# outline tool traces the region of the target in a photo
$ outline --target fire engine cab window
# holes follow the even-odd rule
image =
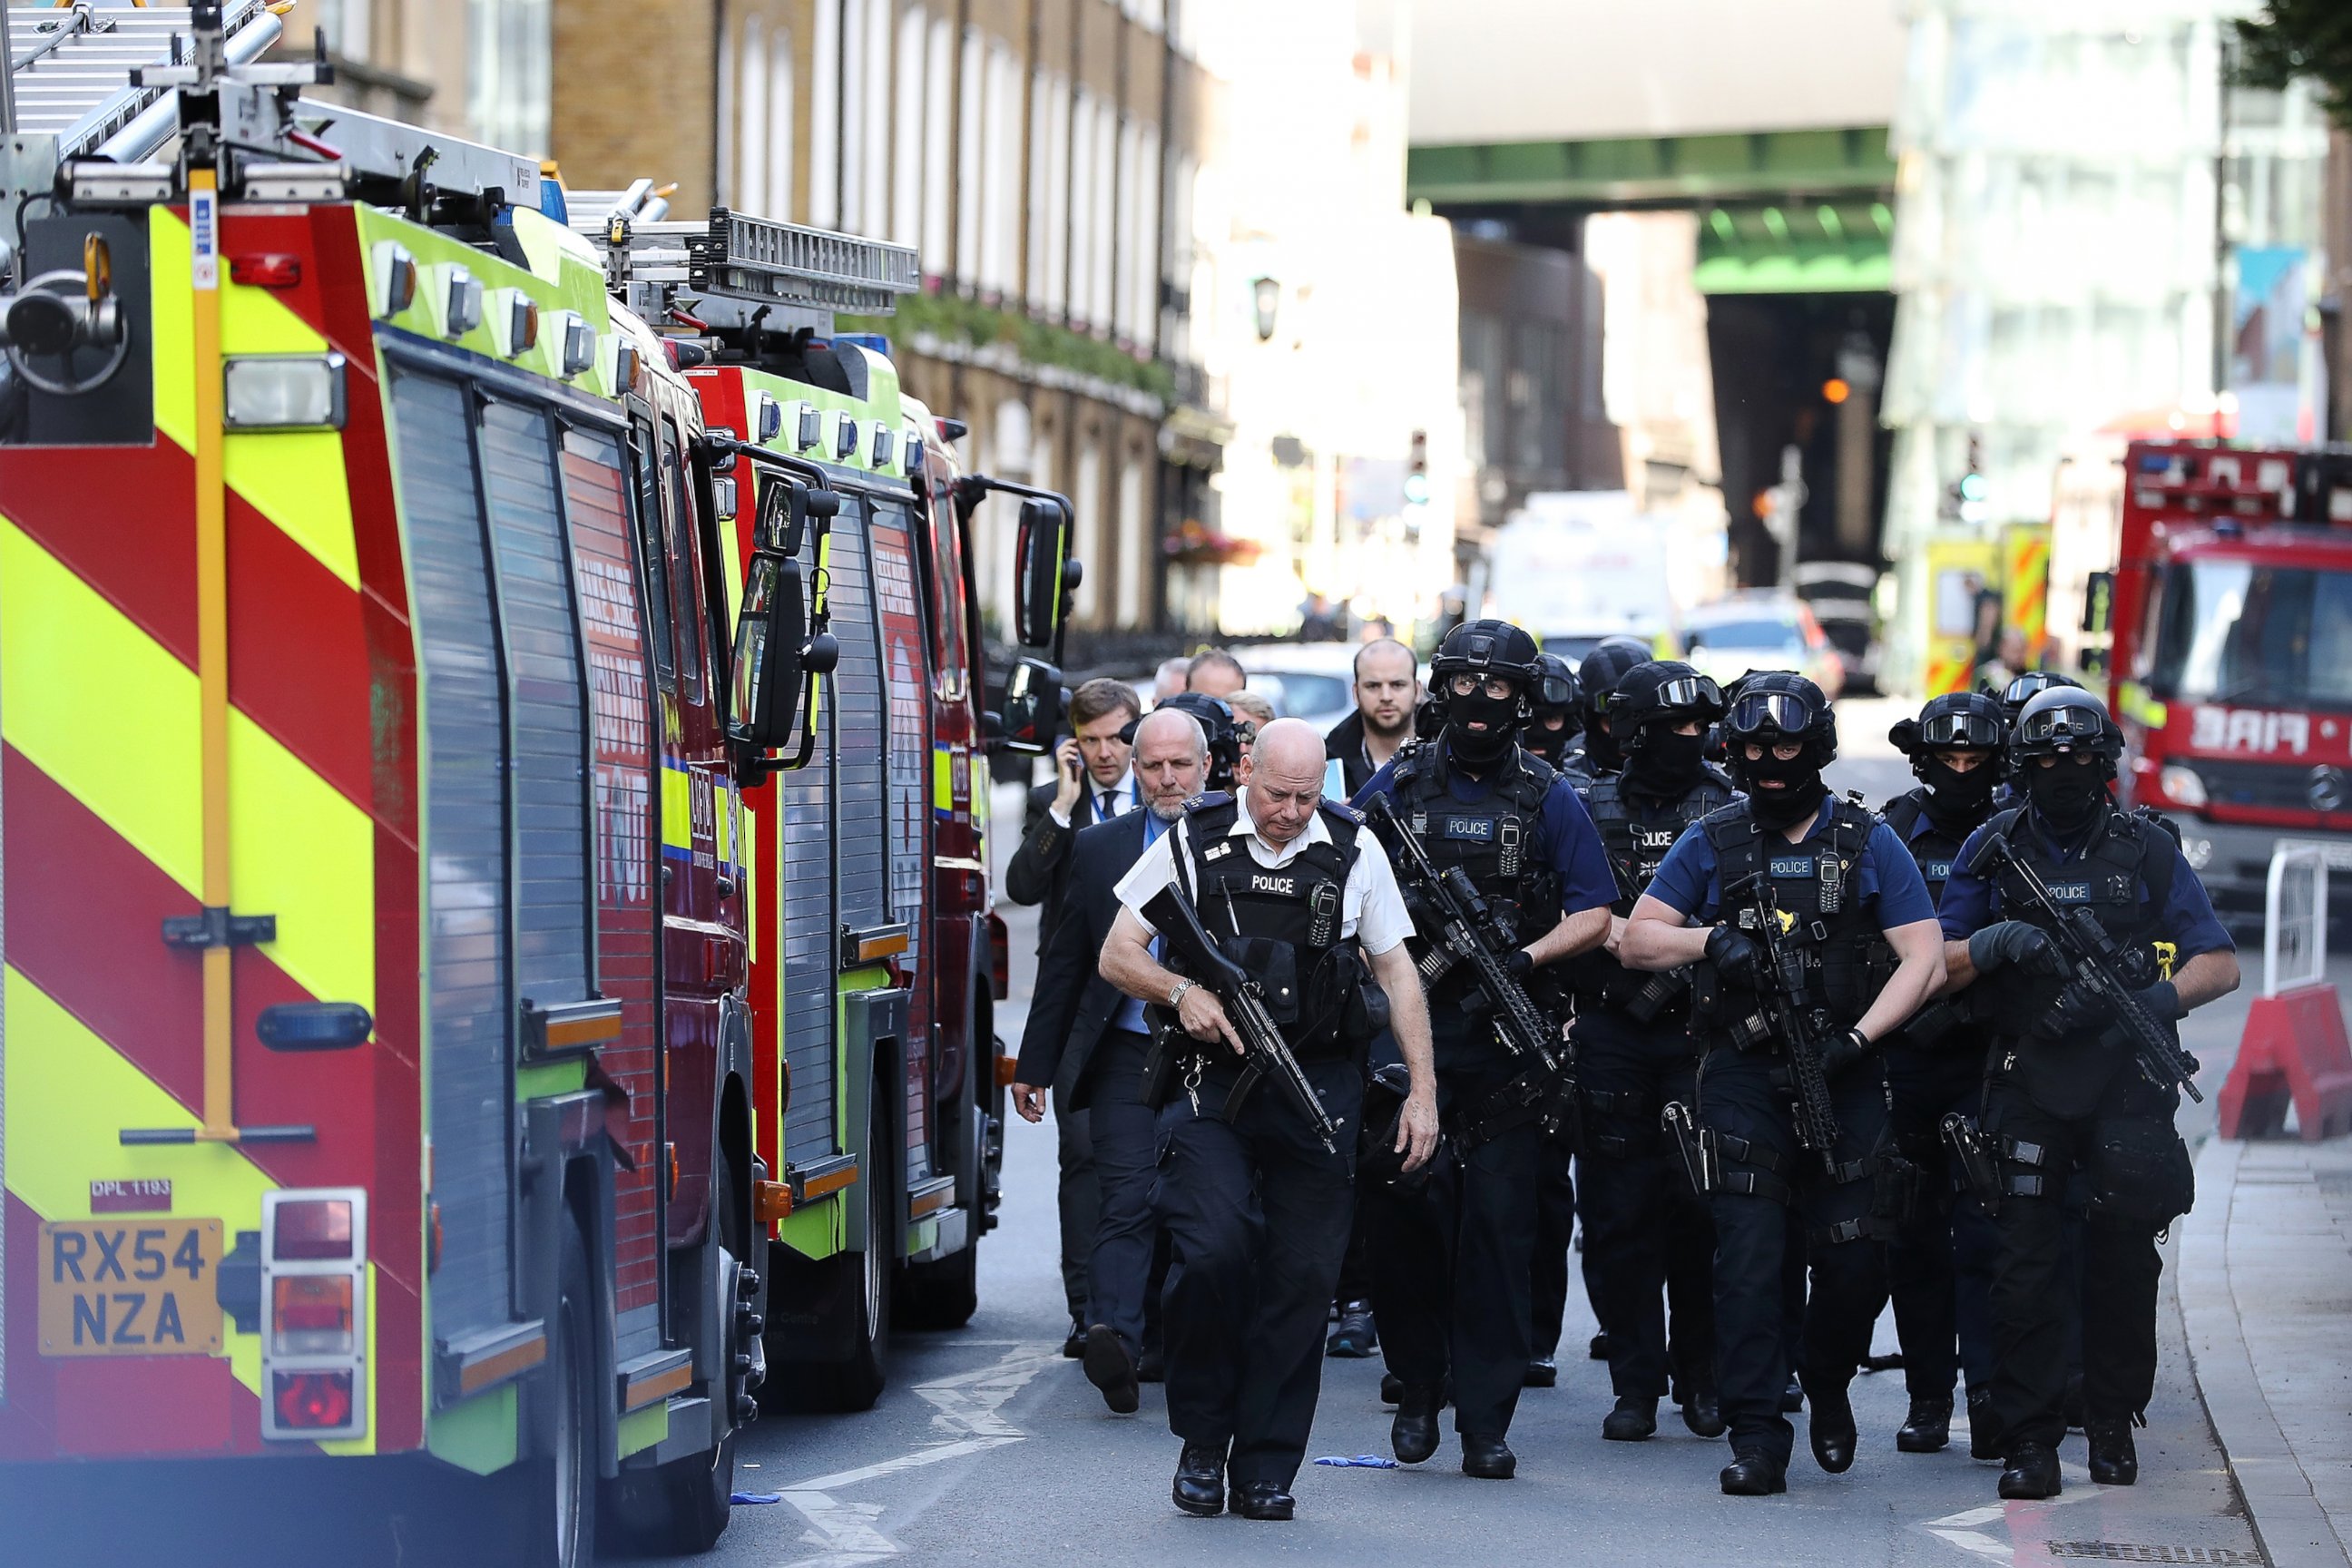
[[[2162,699],[2278,707],[2325,706],[2352,709],[2352,573],[2262,566],[2250,562],[2208,560],[2176,564],[2163,578],[2155,614],[2158,627],[2151,668],[2146,672],[2152,690]]]
[[[657,686],[665,692],[676,690],[676,663],[671,628],[660,489],[649,426],[637,426],[632,461],[637,515],[636,548],[643,565],[647,587],[645,601]]]
[[[697,601],[698,577],[693,549],[694,516],[681,456],[681,443],[674,422],[663,420],[660,456],[664,525],[667,537],[669,598],[677,663],[685,700],[698,703],[705,700],[704,658]]]
[[[929,569],[925,574],[930,600],[930,616],[940,649],[939,686],[941,697],[952,698],[961,692],[968,668],[963,615],[965,583],[959,521],[951,502],[943,498],[929,507]]]

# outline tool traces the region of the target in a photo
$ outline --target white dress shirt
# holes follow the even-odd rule
[[[1355,938],[1367,954],[1378,955],[1392,950],[1413,931],[1384,848],[1368,828],[1358,834],[1358,852],[1343,889],[1342,939]],[[1190,845],[1190,817],[1150,845],[1114,889],[1122,905],[1155,937],[1158,933],[1141,908],[1174,879],[1174,848],[1181,836]],[[1239,795],[1240,809],[1229,836],[1244,838],[1254,859],[1265,869],[1279,869],[1313,844],[1331,842],[1331,835],[1319,809],[1310,819],[1306,830],[1283,846],[1273,846],[1258,836],[1249,808],[1246,787]]]

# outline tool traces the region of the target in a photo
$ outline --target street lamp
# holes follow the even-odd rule
[[[1269,277],[1259,277],[1252,282],[1255,331],[1260,342],[1270,342],[1276,332],[1276,314],[1280,300],[1281,287],[1277,280]]]

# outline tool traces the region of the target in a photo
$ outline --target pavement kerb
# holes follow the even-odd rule
[[[2182,1224],[2178,1297],[2196,1386],[2258,1542],[2272,1568],[2343,1568],[2351,1558],[2335,1533],[2259,1383],[2244,1337],[2230,1270],[2227,1233],[2243,1142],[2209,1138],[2197,1159],[2196,1205]]]

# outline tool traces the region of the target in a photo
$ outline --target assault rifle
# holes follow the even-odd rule
[[[1689,989],[1692,980],[1690,965],[1648,974],[1623,1005],[1626,1015],[1638,1024],[1649,1025]],[[1622,898],[1636,903],[1643,894],[1613,854],[1604,854]]]
[[[1799,1142],[1817,1153],[1832,1176],[1838,1168],[1834,1147],[1838,1131],[1823,1064],[1823,1037],[1831,1026],[1823,1009],[1805,1004],[1806,971],[1802,953],[1786,939],[1777,899],[1769,879],[1759,872],[1725,891],[1727,907],[1751,902],[1761,917],[1753,935],[1764,952],[1766,972],[1760,990],[1764,1011],[1762,1037],[1778,1038],[1786,1051],[1795,1097]]]
[[[2034,869],[2019,857],[2005,833],[1990,832],[1962,869],[1979,876],[1990,861],[1998,860],[2017,873],[2031,903],[2042,916],[2069,964],[2069,979],[2084,979],[2095,992],[2104,1014],[2114,1020],[2105,1034],[2122,1036],[2144,1078],[2159,1089],[2179,1085],[2195,1103],[2205,1100],[2193,1080],[2200,1067],[2142,1005],[2127,975],[2148,968],[2120,945],[2088,909],[2063,907]]]
[[[1403,856],[1399,873],[1402,885],[1435,920],[1437,931],[1431,957],[1421,964],[1424,981],[1433,981],[1458,963],[1470,964],[1475,984],[1487,1002],[1498,1037],[1511,1056],[1540,1068],[1542,1085],[1529,1087],[1541,1093],[1545,1131],[1556,1132],[1579,1106],[1573,1056],[1565,1057],[1558,1023],[1535,1004],[1521,983],[1507,971],[1504,956],[1517,945],[1507,925],[1458,866],[1439,870],[1396,810],[1391,795],[1373,795],[1368,809],[1386,821]]]
[[[1335,1152],[1339,1133],[1265,1006],[1260,985],[1218,947],[1190,899],[1172,881],[1144,906],[1144,913],[1184,973],[1217,997],[1243,1046],[1244,1068],[1221,1112],[1229,1124],[1238,1116],[1250,1095],[1263,1079],[1272,1077],[1304,1116],[1328,1152]]]

